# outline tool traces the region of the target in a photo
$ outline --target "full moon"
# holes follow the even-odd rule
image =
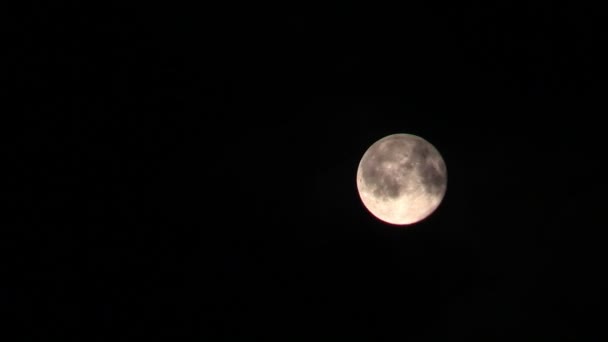
[[[369,212],[382,221],[394,225],[408,225],[416,223],[426,218],[434,212],[443,200],[447,185],[447,171],[445,163],[439,152],[431,143],[420,137],[415,135],[399,133],[387,136],[373,143],[364,154],[358,166],[357,175],[357,186],[360,198]]]

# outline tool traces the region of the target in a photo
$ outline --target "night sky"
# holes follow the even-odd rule
[[[9,188],[7,213],[19,216],[10,227],[30,247],[10,254],[3,263],[18,274],[2,286],[3,301],[24,341],[135,341],[139,339],[177,341],[600,341],[606,338],[600,298],[604,289],[606,175],[604,138],[607,43],[603,12],[580,5],[559,6],[549,1],[517,2],[486,1],[397,5],[342,3],[322,5],[185,5],[108,1],[94,6],[60,2],[29,7],[10,21],[8,89],[19,94],[13,115],[22,119],[10,138]],[[354,179],[359,160],[371,143],[394,132],[416,134],[431,142],[444,157],[448,172],[447,194],[439,208],[426,220],[404,229],[378,222],[361,204]]]

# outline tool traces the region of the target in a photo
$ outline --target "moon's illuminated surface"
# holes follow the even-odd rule
[[[364,154],[359,164],[357,172],[357,185],[360,198],[367,209],[377,218],[387,223],[397,225],[409,225],[423,220],[435,211],[443,199],[446,191],[447,183],[447,170],[443,158],[434,146],[421,137],[409,134],[394,134],[385,137],[372,144]]]

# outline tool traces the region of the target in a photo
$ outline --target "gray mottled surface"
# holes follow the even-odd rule
[[[417,136],[406,134],[394,134],[381,139],[372,145],[364,154],[359,165],[357,181],[362,198],[370,211],[377,215],[378,210],[389,212],[388,206],[394,206],[390,210],[390,215],[426,217],[439,205],[445,193],[447,184],[447,170],[442,157],[434,146],[422,138]],[[384,202],[388,204],[378,204]],[[374,208],[378,209],[374,213]]]

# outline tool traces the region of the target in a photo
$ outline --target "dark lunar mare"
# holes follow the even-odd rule
[[[436,159],[438,152],[434,151],[434,148],[423,142],[420,142],[414,145],[413,153],[419,162],[418,167],[418,171],[427,192],[434,195],[438,195],[445,191],[446,183],[446,169],[445,164]]]
[[[400,196],[404,187],[407,187],[410,178],[405,176],[406,184],[400,184],[396,174],[404,172],[411,172],[413,169],[414,158],[408,160],[405,165],[400,164],[398,168],[394,170],[389,170],[383,169],[383,164],[386,162],[394,163],[400,159],[405,155],[409,155],[410,147],[411,142],[407,141],[391,139],[388,139],[372,147],[362,165],[362,172],[363,178],[367,185],[375,196],[383,198],[385,197],[396,198]]]

